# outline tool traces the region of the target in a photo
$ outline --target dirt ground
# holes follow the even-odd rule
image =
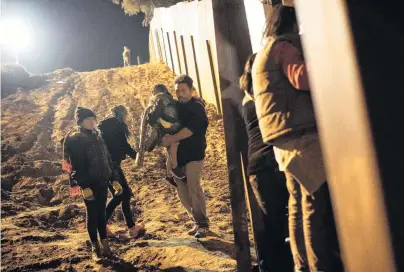
[[[196,239],[185,234],[192,224],[177,198],[176,191],[160,180],[164,177],[164,168],[163,150],[158,150],[146,154],[144,167],[137,170],[132,159],[123,162],[123,168],[134,194],[131,203],[137,221],[146,223],[147,235],[138,239],[129,239],[121,211],[117,209],[111,222],[112,230],[118,234],[111,242],[113,251],[118,255],[118,259],[97,264],[91,260],[88,237],[85,227],[85,210],[81,199],[71,198],[68,194],[68,176],[61,171],[61,148],[59,141],[74,125],[74,113],[77,106],[89,107],[95,111],[100,119],[109,114],[109,109],[116,104],[123,104],[129,108],[132,116],[129,126],[132,132],[137,136],[140,117],[150,90],[154,84],[163,83],[171,88],[175,76],[164,64],[147,64],[143,65],[81,73],[77,73],[69,69],[58,70],[48,75],[48,84],[42,88],[28,91],[19,91],[1,100],[1,147],[2,151],[1,188],[1,271],[8,271],[235,271],[235,252],[233,241],[225,149],[222,120],[212,105],[206,106],[210,123],[207,135],[208,146],[202,184],[206,196],[212,234],[205,239]]]

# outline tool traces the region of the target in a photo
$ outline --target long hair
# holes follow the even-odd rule
[[[252,68],[254,61],[256,57],[256,53],[250,55],[246,62],[244,69],[244,71],[240,78],[239,82],[240,88],[248,93],[252,96],[253,96],[252,72]]]
[[[125,106],[121,105],[118,105],[111,109],[111,111],[114,117],[118,119],[120,121],[125,134],[126,138],[129,138],[131,135],[131,133],[126,123],[124,122],[123,121],[123,116],[124,114],[128,114],[128,111]]]
[[[266,22],[266,26],[263,35],[263,39],[267,39],[271,37],[275,37],[289,33],[293,32],[296,24],[297,26],[297,20],[295,10],[295,8],[291,7],[284,6],[280,4],[274,6],[271,13]]]

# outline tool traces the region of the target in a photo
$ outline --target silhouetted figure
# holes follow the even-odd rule
[[[124,47],[123,55],[124,67],[132,65],[131,64],[131,53],[130,49],[125,46]]]

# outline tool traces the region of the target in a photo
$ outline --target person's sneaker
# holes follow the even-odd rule
[[[185,171],[184,167],[177,167],[173,169],[172,168],[171,172],[175,178],[182,180],[184,180],[186,178]]]
[[[195,235],[196,234],[198,230],[198,226],[196,225],[194,225],[193,228],[188,231],[188,235]]]
[[[110,238],[114,238],[116,236],[110,229],[108,225],[107,224],[106,229],[107,237]]]
[[[103,239],[102,241],[101,239],[102,251],[102,256],[105,257],[109,258],[113,257],[113,255],[109,245],[108,239]]]
[[[178,187],[178,186],[173,177],[172,176],[170,177],[171,176],[166,176],[165,179],[166,183],[170,185],[171,186]]]
[[[199,227],[197,231],[194,236],[196,237],[194,238],[202,238],[207,236],[208,230],[207,228]]]
[[[129,230],[129,236],[133,238],[136,238],[140,236],[145,234],[146,230],[145,231],[145,227],[143,223],[139,224],[137,224],[131,228]]]
[[[101,261],[102,257],[102,252],[101,247],[99,242],[97,241],[96,243],[92,243],[92,259],[97,262],[100,261]]]

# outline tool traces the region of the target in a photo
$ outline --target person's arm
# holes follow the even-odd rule
[[[171,136],[171,142],[178,142],[182,140],[190,137],[194,134],[191,130],[186,127],[185,127],[179,131],[179,132],[174,135]]]
[[[109,178],[109,182],[112,184],[113,181],[119,181],[119,177],[117,171],[117,166],[112,160],[110,154],[103,138],[101,136],[99,140],[100,142],[96,144],[100,144],[102,149],[104,149],[105,153],[106,154],[109,166],[112,171],[111,176],[107,178]]]
[[[123,146],[125,154],[126,154],[132,158],[136,158],[136,155],[137,153],[131,146],[128,142],[127,135],[126,137],[125,130],[127,130],[127,129],[127,125],[123,123],[122,125],[126,127],[126,128],[122,128],[124,129],[120,132],[120,139],[119,139],[123,144]]]
[[[104,143],[104,147],[106,151],[107,155],[108,162],[110,167],[112,171],[111,176],[109,182],[112,186],[113,184],[113,182],[116,181],[120,182],[120,180],[119,176],[117,172],[117,165],[113,162],[107,149]]]
[[[281,62],[284,74],[288,79],[292,86],[298,90],[307,91],[310,89],[309,84],[307,66],[303,59],[302,54],[297,47],[288,42],[282,42],[277,45],[281,47],[283,58],[282,56]]]

